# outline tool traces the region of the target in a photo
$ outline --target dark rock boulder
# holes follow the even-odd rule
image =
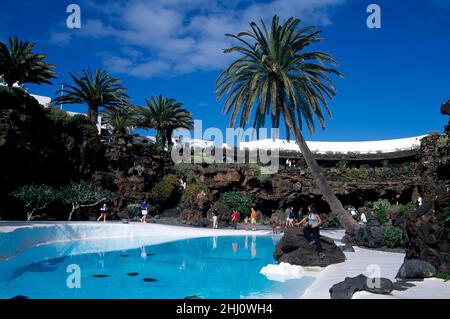
[[[421,279],[428,278],[432,277],[436,275],[436,268],[428,262],[422,260],[416,259],[406,259],[400,268],[398,272],[396,277],[402,279]]]
[[[357,244],[355,245],[370,248],[379,248],[385,246],[385,242],[383,234],[381,227],[372,227],[366,226],[368,227],[361,227],[351,231],[347,231],[346,235],[343,242]]]
[[[316,266],[325,267],[329,265],[343,262],[347,259],[340,248],[335,244],[333,240],[327,237],[321,236],[321,242],[323,251],[326,256],[325,258],[321,259],[316,251],[305,238],[303,234],[303,229],[299,228],[289,228],[285,230],[284,235],[276,246],[276,250],[274,253],[274,257],[279,262],[285,262],[293,265],[308,266]]]
[[[344,246],[340,246],[341,250],[344,252],[355,252],[354,248],[353,247],[350,243],[345,244]]]
[[[434,266],[435,272],[442,273],[448,273],[450,270],[450,247],[447,233],[442,215],[443,209],[448,206],[448,198],[445,194],[441,196],[447,200],[443,200],[439,196],[435,203],[426,202],[416,210],[411,210],[405,214],[406,220],[405,226],[407,240],[405,260],[421,260]],[[415,265],[415,261],[410,265]]]
[[[362,274],[352,278],[346,277],[344,281],[336,284],[331,287],[329,291],[330,293],[331,299],[351,299],[354,293],[360,291],[366,291],[377,294],[390,294],[394,289],[394,285],[389,279],[385,278],[369,278]]]

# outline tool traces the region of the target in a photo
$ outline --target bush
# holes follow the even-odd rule
[[[346,160],[343,160],[339,161],[337,164],[336,162],[336,167],[338,170],[343,171],[346,169],[348,164]]]
[[[190,164],[182,162],[175,165],[175,169],[177,173],[178,174],[185,178],[185,179],[188,184],[193,182],[195,179],[194,170],[193,172],[192,165]]]
[[[436,279],[437,278],[444,280],[446,282],[450,280],[450,273],[439,273],[436,275]]]
[[[159,203],[163,204],[168,202],[175,194],[178,188],[179,184],[178,178],[174,175],[166,175],[161,182],[158,183],[152,188],[151,193],[152,199]]]
[[[437,146],[440,148],[446,147],[448,140],[448,136],[446,135],[441,135],[437,141]]]
[[[183,195],[183,202],[191,202],[195,200],[198,194],[202,192],[206,193],[204,194],[209,194],[210,192],[209,188],[204,184],[194,183],[190,184],[189,183]]]
[[[239,192],[226,192],[221,196],[220,201],[223,203],[233,210],[236,210],[242,215],[248,216],[250,214],[250,210],[252,206],[253,198],[254,197],[250,195],[246,195]]]
[[[388,219],[388,211],[391,205],[387,199],[381,199],[373,203],[373,208],[375,212],[375,215],[378,220],[381,224],[383,224],[387,223]]]
[[[412,202],[410,202],[405,205],[397,205],[391,206],[389,211],[394,215],[397,216],[401,216],[408,211],[416,208],[416,205]]]
[[[369,169],[363,165],[359,168],[352,168],[349,173],[349,176],[355,179],[366,180],[369,178]]]
[[[64,110],[59,109],[54,107],[51,107],[48,112],[47,115],[48,118],[53,122],[59,124],[65,124],[69,122],[70,122],[72,117]]]
[[[405,243],[405,241],[402,229],[398,227],[393,226],[389,226],[383,229],[383,236],[387,246],[388,247],[390,248],[403,247]]]
[[[270,180],[270,175],[268,174],[263,174],[261,171],[261,166],[257,164],[251,164],[250,163],[249,168],[254,174],[254,176],[257,181],[260,185],[264,185],[266,182]]]

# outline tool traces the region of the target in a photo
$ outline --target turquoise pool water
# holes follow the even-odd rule
[[[0,261],[0,298],[26,297],[33,298],[182,298],[189,296],[197,296],[203,298],[298,298],[301,294],[312,282],[314,278],[308,277],[282,282],[272,281],[259,273],[262,267],[275,262],[272,255],[279,236],[241,236],[239,237],[210,237],[182,240],[155,245],[145,245],[133,249],[77,254],[83,250],[83,245],[92,245],[92,241],[79,241],[67,243],[58,243],[43,245],[27,249],[11,259]],[[105,239],[101,241],[112,241]]]

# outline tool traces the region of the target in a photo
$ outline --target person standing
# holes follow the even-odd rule
[[[290,209],[290,210],[288,223],[289,227],[293,227],[294,225],[295,214],[292,205]]]
[[[234,209],[231,217],[232,224],[235,229],[237,229],[237,225],[239,220],[239,215],[237,211],[235,210]]]
[[[141,204],[141,215],[142,213],[141,221],[142,223],[146,223],[146,219],[148,212],[148,204],[146,200],[144,199],[142,203]]]
[[[323,252],[320,239],[320,230],[319,226],[321,225],[322,221],[319,214],[310,206],[308,206],[308,215],[299,223],[303,225],[305,224],[307,225],[303,228],[303,232],[305,237],[311,245],[315,247],[321,259],[325,258],[325,254]]]
[[[244,221],[244,227],[245,231],[248,231],[248,216],[245,216]]]
[[[214,208],[212,213],[213,225],[213,229],[218,229],[218,221],[217,210],[215,209]]]
[[[251,213],[250,215],[252,227],[252,231],[256,231],[256,223],[257,213],[254,208],[251,209]]]
[[[364,212],[362,212],[360,216],[360,221],[361,225],[365,227],[367,224],[367,218]]]
[[[285,226],[288,227],[289,223],[289,219],[291,214],[291,210],[289,206],[287,206],[285,210]]]
[[[107,204],[105,203],[104,202],[100,209],[100,215],[98,219],[96,220],[99,221],[103,218],[103,222],[106,222],[107,214]]]

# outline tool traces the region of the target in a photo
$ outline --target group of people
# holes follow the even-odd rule
[[[366,214],[363,211],[358,217],[358,211],[353,207],[349,207],[348,209],[348,213],[356,220],[358,221],[359,218],[359,224],[362,226],[366,226],[368,221],[367,218]]]
[[[249,216],[245,216],[243,220],[244,228],[247,232],[249,229],[249,220],[251,224],[251,229],[252,231],[256,231],[257,212],[254,208],[251,208],[250,215],[250,219]],[[239,214],[237,210],[233,210],[231,214],[231,224],[236,230],[240,220]],[[218,214],[217,209],[213,209],[212,213],[213,229],[218,229]]]
[[[140,206],[140,210],[141,214],[140,222],[145,223],[146,223],[146,221],[148,213],[148,207],[149,207],[148,203],[146,199],[145,199],[141,202]],[[103,202],[100,206],[100,215],[97,220],[98,221],[104,220],[102,221],[105,222],[106,222],[109,210],[106,202]]]

